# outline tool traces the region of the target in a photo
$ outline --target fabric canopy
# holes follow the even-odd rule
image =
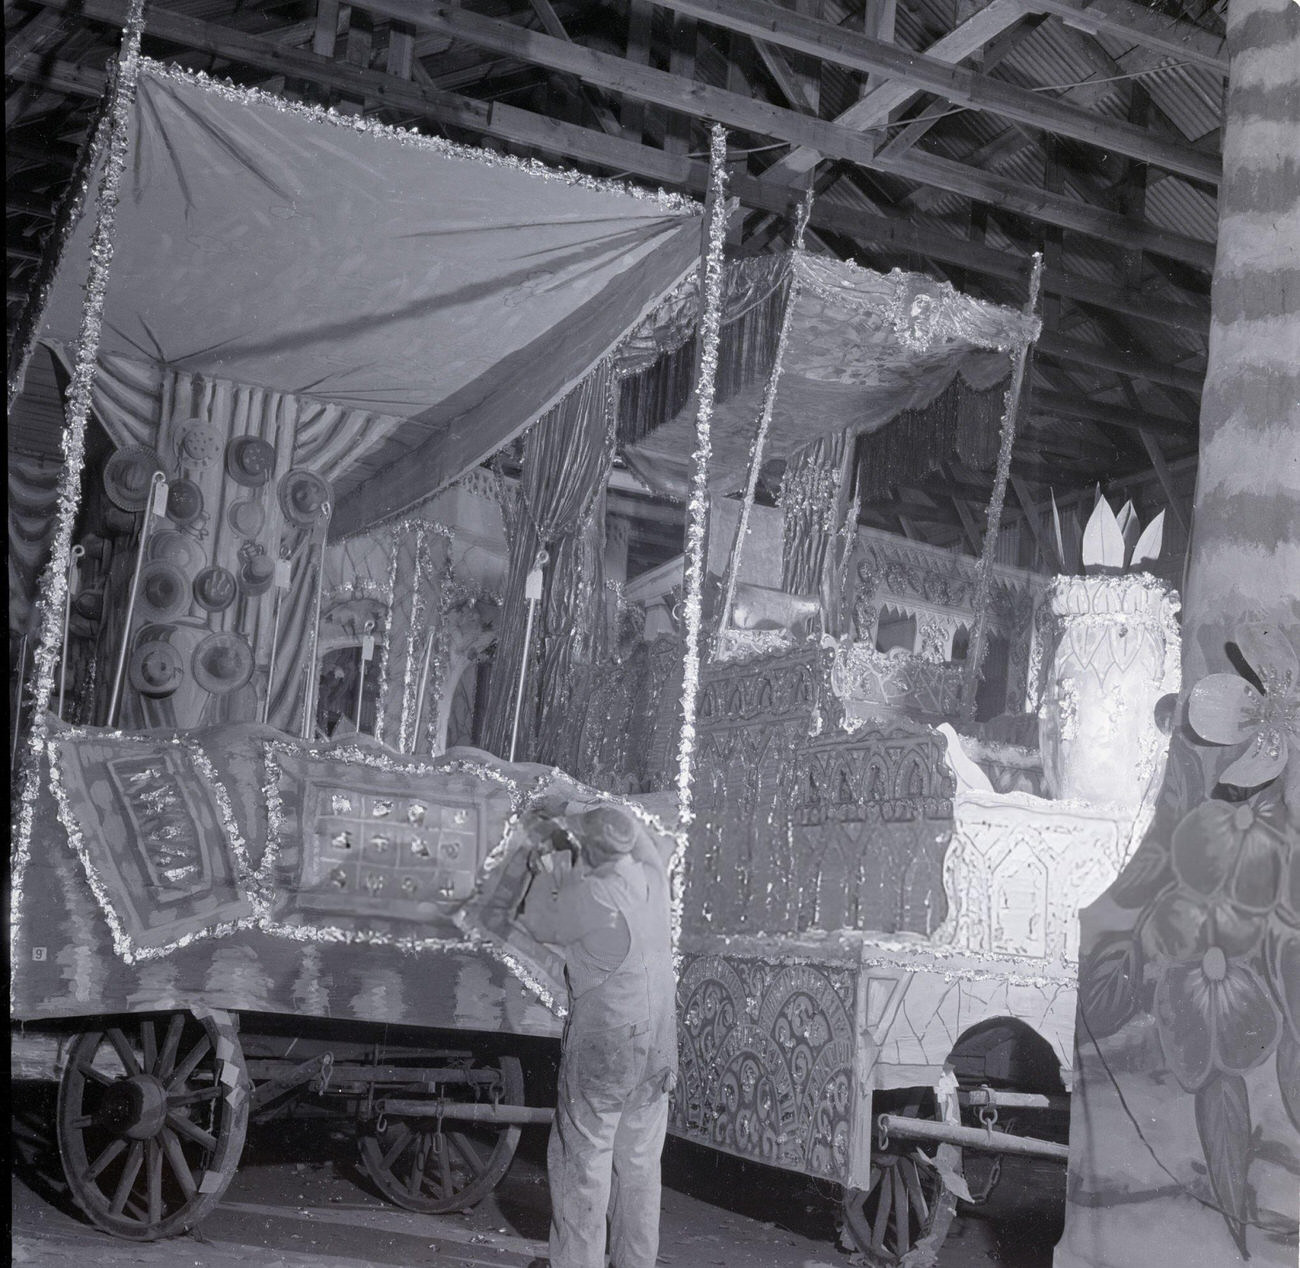
[[[1008,376],[1011,350],[1037,336],[1038,321],[1016,311],[975,299],[925,276],[896,270],[887,275],[797,250],[785,258],[791,278],[794,308],[764,458],[783,458],[823,436],[839,433],[854,435],[875,431],[903,411],[929,405],[959,375],[971,387],[983,391]],[[744,486],[767,374],[777,349],[773,346],[750,382],[714,408],[709,485],[721,494]],[[693,396],[678,414],[624,451],[629,465],[645,484],[670,496],[683,497],[689,486],[695,407]]]
[[[115,250],[105,305],[102,351],[410,421],[365,465],[367,517],[396,512],[428,495],[492,452],[573,387],[698,262],[700,208],[686,199],[646,193],[225,86],[145,60],[130,120],[130,147],[114,234]],[[85,214],[71,237],[47,307],[43,338],[55,344],[78,337],[93,215]],[[419,467],[398,460],[414,446],[422,446]]]

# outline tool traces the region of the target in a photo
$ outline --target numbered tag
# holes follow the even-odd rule
[[[540,601],[543,593],[543,568],[535,567],[527,574],[525,589],[525,599],[531,601]]]
[[[166,514],[169,492],[169,483],[165,479],[158,482],[152,486],[153,496],[150,508],[152,514],[160,518],[166,518]]]
[[[290,561],[286,559],[278,559],[275,564],[274,575],[274,585],[281,589],[289,589],[291,581],[291,568]]]
[[[369,662],[373,657],[375,649],[375,639],[373,635],[366,633],[363,637],[361,647],[361,657],[364,662]]]

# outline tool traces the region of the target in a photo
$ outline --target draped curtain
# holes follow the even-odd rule
[[[49,556],[57,506],[59,478],[63,465],[59,458],[25,455],[11,450],[8,454],[8,493],[7,514],[8,526],[9,626],[11,637],[19,636],[28,629],[32,603],[41,571]]]
[[[515,506],[508,527],[510,556],[491,682],[483,745],[490,751],[508,757],[520,668],[523,662],[527,611],[524,585],[540,549],[551,556],[545,570],[543,596],[535,626],[520,718],[519,758],[536,754],[539,715],[551,721],[541,729],[547,747],[556,747],[557,708],[592,622],[594,567],[592,557],[599,554],[588,540],[612,460],[610,405],[612,367],[606,361],[555,408],[539,420],[528,433]]]
[[[846,459],[849,443],[847,432],[842,432],[821,438],[793,454],[787,464],[778,501],[783,512],[782,589],[788,593],[809,595],[820,592],[830,546],[838,531],[844,514]]]

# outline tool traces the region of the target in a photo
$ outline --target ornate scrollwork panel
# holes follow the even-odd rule
[[[806,964],[782,964],[737,957],[701,955],[688,958],[679,988],[679,1036],[681,1079],[673,1103],[671,1123],[673,1132],[758,1161],[834,1180],[846,1175],[850,1134],[855,973],[848,968]]]

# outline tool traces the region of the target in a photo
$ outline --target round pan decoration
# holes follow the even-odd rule
[[[185,671],[180,652],[171,643],[159,638],[151,638],[138,644],[131,654],[128,664],[128,680],[131,686],[142,695],[153,698],[160,698],[172,694],[184,681]]]
[[[223,611],[233,603],[237,593],[237,586],[235,576],[225,567],[215,565],[203,568],[195,578],[193,584],[193,596],[198,605],[206,611],[213,613]]]
[[[181,613],[189,606],[190,586],[188,579],[175,564],[163,559],[155,559],[147,562],[141,567],[137,600],[143,616],[155,620],[167,620]]]
[[[227,523],[240,536],[247,539],[253,539],[259,536],[265,526],[266,520],[266,509],[260,501],[247,499],[232,503],[227,510]]]
[[[246,487],[261,487],[270,481],[275,465],[275,450],[267,441],[253,436],[243,435],[234,438],[227,444],[225,460],[226,471],[235,482]]]
[[[197,467],[207,467],[221,456],[223,444],[221,431],[216,425],[206,420],[196,417],[184,421],[176,427],[176,448],[179,456],[186,465]]]
[[[205,638],[194,651],[191,668],[196,682],[202,689],[214,695],[224,695],[239,689],[251,679],[254,667],[253,653],[243,636],[234,632],[217,632]]]
[[[193,523],[201,513],[203,508],[203,498],[201,489],[193,480],[182,478],[169,483],[166,510],[167,517],[178,525],[184,526]]]
[[[305,468],[293,468],[281,478],[278,488],[278,498],[286,519],[299,527],[311,527],[320,517],[324,504],[333,499],[330,484],[316,473]]]
[[[103,476],[105,490],[109,498],[118,508],[130,512],[142,511],[148,503],[153,474],[164,469],[158,454],[152,447],[136,445],[118,450],[112,454],[105,465]]]

